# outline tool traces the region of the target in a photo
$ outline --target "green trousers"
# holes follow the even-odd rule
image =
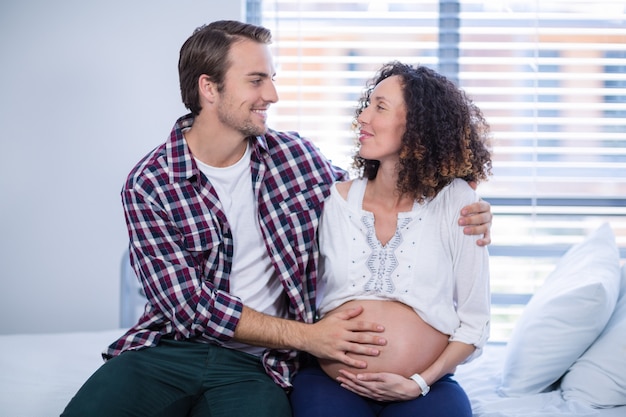
[[[62,417],[220,417],[290,417],[291,413],[287,395],[265,372],[259,358],[241,352],[212,345],[182,341],[163,340],[158,346],[137,351],[128,351],[106,362],[87,380],[67,406]]]

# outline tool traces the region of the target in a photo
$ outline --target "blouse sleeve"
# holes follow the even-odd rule
[[[468,236],[464,234],[462,228],[457,226],[461,208],[479,200],[478,196],[465,181],[458,180],[454,183],[456,204],[449,204],[450,214],[452,219],[450,231],[451,246],[453,253],[454,299],[460,324],[451,336],[450,340],[474,345],[477,349],[467,360],[466,362],[478,357],[489,336],[490,328],[490,283],[488,251],[486,247],[481,247],[476,244],[476,236]]]

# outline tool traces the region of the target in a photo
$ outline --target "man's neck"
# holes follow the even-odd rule
[[[197,116],[191,128],[185,132],[185,138],[190,149],[194,157],[206,164],[215,167],[225,167],[230,166],[239,161],[245,152],[247,144],[246,139],[239,132],[235,132],[231,130],[222,130],[214,128],[221,125],[218,123],[210,123]]]

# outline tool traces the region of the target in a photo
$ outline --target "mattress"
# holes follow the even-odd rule
[[[0,335],[0,417],[43,417],[58,416],[72,397],[88,377],[103,363],[100,354],[105,347],[124,333],[123,328],[106,331],[48,334]],[[456,377],[470,396],[476,417],[626,417],[626,407],[599,410],[565,402],[557,391],[523,398],[501,398],[495,393],[499,382],[499,373],[504,359],[505,345],[487,344],[482,356],[470,363],[459,366]]]
[[[455,378],[466,391],[471,401],[475,417],[626,417],[626,406],[602,409],[595,409],[580,403],[567,402],[563,398],[559,390],[516,398],[500,397],[497,392],[501,379],[501,374],[506,352],[506,345],[488,343],[485,347],[482,355],[470,363],[458,366]]]
[[[112,342],[123,334],[125,330],[117,329],[107,331],[45,334],[0,335],[0,417],[46,417],[59,416],[72,397],[87,379],[103,362],[100,353]]]

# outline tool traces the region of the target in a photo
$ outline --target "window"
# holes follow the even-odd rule
[[[336,164],[348,168],[354,137],[351,127],[354,108],[364,85],[382,63],[394,60],[431,66],[458,82],[483,111],[493,130],[494,177],[479,187],[480,195],[492,203],[495,216],[492,234],[492,291],[503,296],[506,305],[494,307],[492,340],[506,340],[523,305],[515,305],[515,298],[526,300],[543,281],[562,252],[607,220],[611,223],[624,259],[626,255],[626,8],[622,0],[592,2],[573,0],[509,1],[502,0],[422,1],[396,1],[376,0],[328,1],[262,0],[260,23],[272,30],[278,75],[277,84],[281,99],[270,115],[270,126],[280,130],[296,130],[313,140]]]

